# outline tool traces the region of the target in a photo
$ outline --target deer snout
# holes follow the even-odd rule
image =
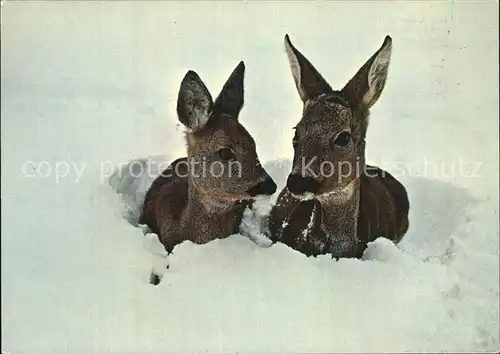
[[[249,189],[247,192],[251,197],[254,197],[258,195],[271,195],[275,193],[277,188],[277,186],[275,182],[274,182],[272,178],[268,177],[268,178]]]
[[[308,192],[311,193],[316,193],[319,188],[319,184],[314,178],[310,177],[303,177],[299,174],[290,174],[287,180],[287,187],[290,192],[297,195],[301,195]]]

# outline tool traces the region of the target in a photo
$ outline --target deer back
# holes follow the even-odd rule
[[[361,180],[360,207],[358,221],[358,232],[360,243],[360,248],[358,252],[362,253],[366,247],[366,243],[374,241],[377,237],[384,237],[396,243],[400,241],[408,229],[409,225],[408,212],[409,214],[409,202],[407,192],[404,186],[388,172],[376,166],[367,166],[366,171]]]
[[[154,234],[160,234],[160,225],[157,224],[156,209],[158,200],[162,200],[162,203],[168,203],[169,205],[167,209],[171,210],[170,216],[174,220],[179,220],[181,213],[184,209],[187,202],[188,195],[187,174],[187,158],[183,157],[176,160],[169,165],[153,182],[146,194],[142,213],[138,223],[147,225]],[[159,198],[162,196],[169,196],[169,198]]]

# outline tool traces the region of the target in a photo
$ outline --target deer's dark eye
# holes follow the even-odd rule
[[[334,139],[333,143],[335,146],[344,147],[348,145],[351,139],[351,134],[348,132],[342,132]]]
[[[228,161],[234,159],[236,159],[236,156],[232,149],[228,148],[223,148],[218,151],[218,154],[222,161]]]

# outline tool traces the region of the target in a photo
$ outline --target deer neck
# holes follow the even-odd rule
[[[188,188],[188,196],[186,205],[181,219],[180,230],[184,235],[191,235],[190,238],[194,243],[203,243],[208,242],[216,238],[223,238],[237,232],[240,220],[239,215],[240,208],[238,201],[232,201],[217,199],[208,196],[204,191],[189,183]]]
[[[217,198],[207,194],[205,191],[197,187],[191,183],[188,183],[188,201],[186,207],[189,215],[193,217],[199,217],[200,213],[205,216],[217,218],[231,211],[236,205],[237,201],[220,198]]]
[[[236,201],[221,197],[216,197],[208,193],[202,188],[197,185],[195,176],[192,170],[194,163],[192,158],[188,152],[188,159],[187,157],[188,164],[187,166],[188,172],[187,176],[188,180],[188,201],[186,207],[186,209],[191,216],[197,216],[198,212],[205,216],[218,215],[225,214],[235,206]],[[198,178],[202,178],[200,175]]]
[[[359,179],[355,179],[340,191],[315,197],[321,206],[322,215],[321,222],[321,228],[326,235],[331,253],[343,254],[355,252],[358,243],[357,230],[360,194],[360,183]]]

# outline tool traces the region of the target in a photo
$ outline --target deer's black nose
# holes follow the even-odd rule
[[[277,188],[277,186],[275,182],[274,182],[272,178],[267,178],[265,181],[261,182],[248,190],[247,193],[252,197],[254,197],[258,195],[271,195],[275,193]]]
[[[315,179],[311,177],[303,177],[298,174],[290,174],[287,180],[287,187],[290,192],[294,194],[300,195],[307,192],[316,193],[319,187],[319,183]]]

